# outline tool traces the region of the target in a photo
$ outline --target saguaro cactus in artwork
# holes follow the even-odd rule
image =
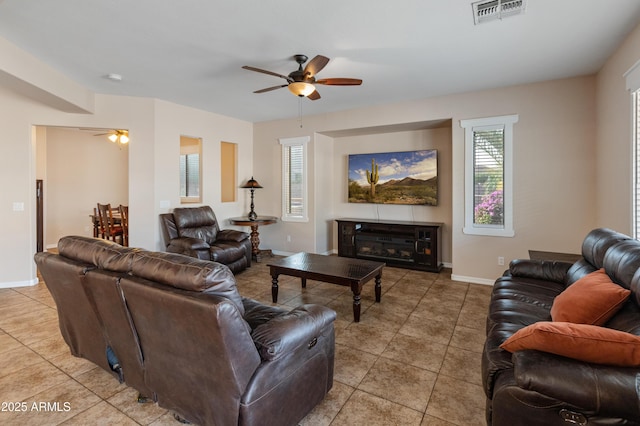
[[[378,172],[378,166],[375,162],[375,159],[372,159],[372,163],[371,172],[367,171],[366,173],[367,177],[367,181],[370,185],[370,194],[372,198],[375,197],[375,187],[378,182],[379,177]]]

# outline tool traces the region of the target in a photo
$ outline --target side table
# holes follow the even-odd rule
[[[229,220],[232,225],[239,226],[249,226],[251,229],[250,239],[252,248],[252,257],[256,262],[260,262],[262,254],[271,255],[271,250],[260,250],[259,246],[260,244],[258,228],[261,226],[269,225],[277,222],[278,218],[274,216],[258,216],[255,220],[250,220],[246,217],[240,217],[230,218]]]

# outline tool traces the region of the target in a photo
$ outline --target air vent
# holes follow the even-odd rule
[[[474,24],[478,24],[519,14],[524,13],[526,8],[526,0],[487,0],[483,1],[472,3],[474,18]]]

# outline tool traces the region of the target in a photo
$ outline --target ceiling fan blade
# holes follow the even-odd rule
[[[304,72],[305,78],[312,77],[322,70],[327,64],[329,62],[329,58],[321,55],[317,55],[305,66]]]
[[[321,79],[316,81],[315,84],[330,85],[345,86],[362,85],[362,79],[344,78],[328,78],[326,79]]]
[[[285,85],[280,85],[258,90],[253,92],[254,93],[263,93],[267,92],[288,86],[288,84],[283,84]]]
[[[76,129],[80,131],[91,132],[106,132],[113,131],[112,129],[104,128],[97,128],[85,127],[81,127]]]
[[[315,91],[308,95],[307,98],[309,98],[311,100],[317,100],[321,98],[321,97],[318,91],[316,89]]]
[[[266,74],[282,78],[288,81],[292,80],[287,76],[273,72],[253,67],[249,66],[242,66],[242,68],[248,70]]]

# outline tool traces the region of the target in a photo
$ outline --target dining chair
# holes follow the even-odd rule
[[[100,233],[103,239],[112,240],[117,243],[119,238],[121,244],[124,245],[124,233],[122,225],[116,224],[113,217],[113,211],[110,204],[103,204],[97,203],[100,225]]]
[[[100,237],[100,238],[104,239],[104,235],[101,227],[99,211],[97,207],[93,207],[93,214],[91,217],[93,224],[93,236],[96,238]]]
[[[123,231],[123,245],[128,247],[129,243],[128,230],[128,206],[123,205],[119,205],[118,209],[121,217],[121,224]]]

